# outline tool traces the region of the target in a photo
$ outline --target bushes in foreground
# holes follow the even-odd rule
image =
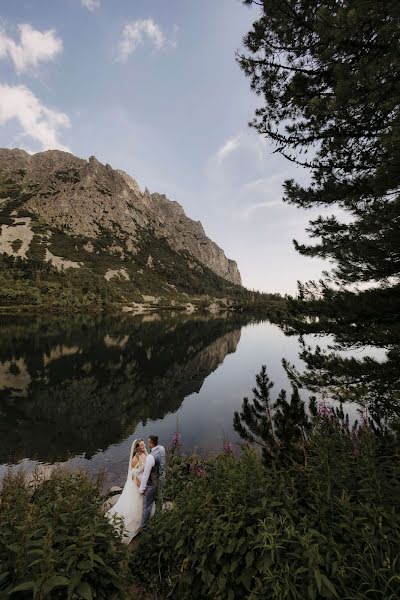
[[[175,503],[170,511],[158,511],[128,561],[127,550],[102,514],[100,486],[81,473],[55,472],[48,481],[36,481],[29,487],[21,474],[5,476],[0,494],[0,599],[81,599],[122,600],[128,596],[132,577],[142,589],[157,596],[176,600],[203,599],[317,600],[338,598],[342,600],[394,600],[400,596],[400,454],[394,438],[377,434],[369,427],[361,427],[351,436],[327,419],[310,435],[306,463],[273,461],[266,469],[259,454],[246,447],[238,459],[226,443],[225,453],[209,460],[181,455],[178,443],[170,456],[165,493]]]
[[[179,490],[175,487],[174,509],[156,516],[131,559],[132,571],[144,586],[173,599],[218,599],[318,600],[323,598],[392,600],[400,596],[400,467],[399,452],[389,439],[377,437],[369,427],[361,428],[357,434],[350,437],[328,423],[326,428],[321,427],[311,435],[307,464],[295,464],[289,469],[280,463],[272,463],[269,469],[264,468],[260,456],[248,449],[239,459],[225,454],[203,464],[176,455],[172,457],[170,471],[183,482]]]
[[[120,600],[126,597],[126,590],[129,584],[126,549],[118,540],[114,530],[100,512],[102,500],[99,483],[94,483],[82,473],[54,472],[48,481],[38,480],[28,487],[22,474],[7,475],[3,480],[0,495],[0,598],[25,599],[79,599]]]

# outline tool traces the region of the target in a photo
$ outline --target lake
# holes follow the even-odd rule
[[[93,474],[105,469],[108,485],[121,484],[125,479],[131,443],[137,437],[147,438],[150,433],[159,434],[160,442],[168,446],[178,425],[185,450],[197,449],[201,452],[214,452],[222,449],[224,438],[235,444],[239,441],[232,427],[233,413],[239,409],[244,396],[250,396],[255,383],[255,375],[264,363],[274,384],[273,399],[282,387],[290,387],[280,361],[283,357],[300,366],[298,338],[285,336],[278,326],[267,321],[257,321],[236,315],[220,317],[156,314],[141,316],[78,316],[0,316],[0,476],[12,465],[20,465],[29,473],[39,464],[60,464],[81,468]]]

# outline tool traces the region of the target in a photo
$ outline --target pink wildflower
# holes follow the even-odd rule
[[[224,442],[223,450],[224,454],[228,455],[232,455],[233,453],[233,447],[231,443],[227,441]]]
[[[175,447],[177,447],[181,445],[181,435],[179,431],[176,431],[173,436],[172,441],[172,445]]]
[[[205,475],[205,468],[201,465],[200,464],[197,468],[196,473],[199,477],[204,477]]]
[[[328,406],[324,403],[322,402],[318,404],[318,414],[322,416],[329,416],[333,415],[333,408],[329,406]]]

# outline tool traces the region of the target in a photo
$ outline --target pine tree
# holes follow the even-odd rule
[[[324,206],[332,209],[332,215],[318,217],[310,222],[308,230],[314,244],[293,243],[301,254],[329,259],[336,265],[323,281],[301,285],[296,309],[317,316],[318,320],[288,320],[286,326],[290,332],[333,333],[340,349],[370,345],[387,350],[386,361],[346,359],[336,353],[317,351],[304,347],[302,356],[307,368],[301,375],[291,366],[288,371],[294,382],[317,390],[326,388],[339,400],[362,399],[369,404],[378,419],[386,419],[399,411],[400,397],[400,190],[400,3],[393,0],[265,0],[258,2],[246,0],[245,4],[260,5],[260,16],[244,39],[245,52],[238,56],[238,61],[251,82],[251,87],[262,100],[251,125],[275,144],[276,150],[289,160],[310,170],[311,184],[305,187],[290,179],[284,183],[284,201],[302,208]]]
[[[235,411],[233,425],[235,431],[247,442],[261,446],[264,462],[267,466],[272,460],[291,461],[302,461],[308,433],[311,427],[311,423],[306,413],[304,403],[300,397],[297,387],[293,386],[291,401],[287,402],[285,389],[281,391],[276,402],[272,404],[270,392],[274,384],[269,378],[265,365],[263,365],[259,374],[256,375],[256,386],[253,390],[253,397],[251,401],[246,396],[243,400],[241,412]]]
[[[275,411],[274,416],[274,422],[276,435],[280,442],[281,448],[285,448],[292,453],[296,453],[297,448],[306,446],[308,438],[308,433],[311,428],[311,423],[305,411],[305,403],[301,400],[299,392],[297,387],[293,385],[290,403],[287,399],[287,394],[285,390],[281,391],[274,406]]]

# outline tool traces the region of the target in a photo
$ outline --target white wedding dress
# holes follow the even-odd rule
[[[122,543],[129,544],[139,531],[141,524],[143,512],[143,495],[139,493],[139,488],[135,481],[135,477],[141,477],[144,469],[144,460],[140,461],[138,466],[134,469],[131,468],[133,449],[137,440],[134,440],[130,453],[127,478],[121,495],[115,505],[108,510],[105,515],[116,528],[120,532],[123,525],[123,532]]]

